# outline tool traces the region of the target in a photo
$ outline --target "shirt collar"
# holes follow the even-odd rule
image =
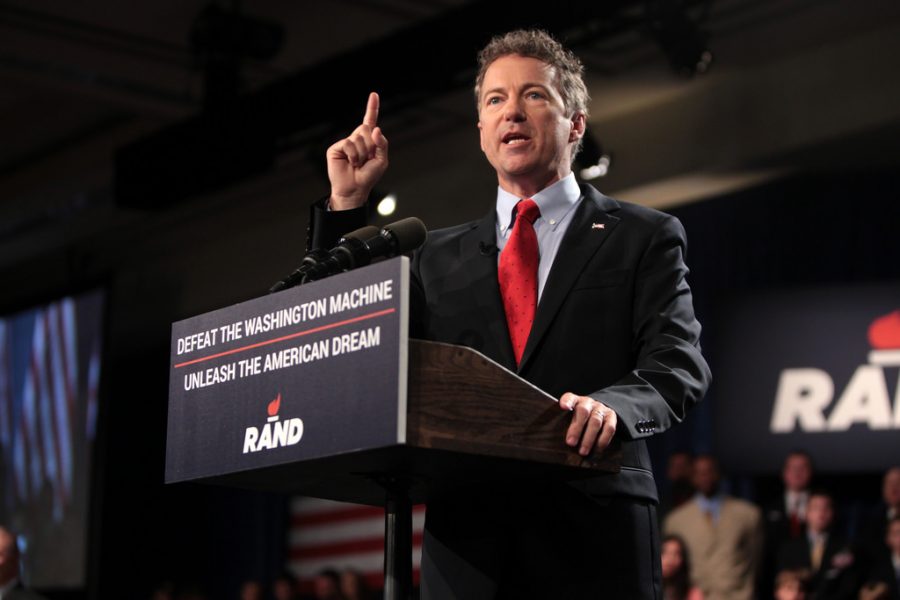
[[[695,500],[702,510],[709,512],[718,512],[722,502],[722,495],[718,493],[711,497],[707,497],[698,492],[695,496]]]
[[[567,176],[547,187],[531,197],[537,205],[541,213],[539,220],[548,224],[552,229],[556,228],[569,211],[574,208],[581,196],[581,190],[572,171]],[[506,235],[511,224],[513,208],[522,198],[510,193],[498,186],[496,206],[498,225],[501,235]]]
[[[812,546],[818,542],[827,543],[828,536],[828,532],[826,531],[819,533],[815,533],[807,529],[807,538]]]
[[[808,499],[808,491],[802,491],[786,490],[786,504],[789,511],[795,510],[802,515],[805,514],[805,506]]]

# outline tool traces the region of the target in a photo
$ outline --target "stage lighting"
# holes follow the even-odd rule
[[[587,181],[603,177],[608,173],[611,163],[611,159],[610,155],[604,152],[602,147],[593,134],[590,128],[587,128],[583,137],[583,141],[582,150],[575,159],[575,163],[579,170],[578,172],[582,180]]]
[[[388,194],[383,199],[378,202],[376,210],[380,216],[389,216],[395,212],[397,205],[397,199],[395,194]]]
[[[587,181],[603,177],[608,173],[611,161],[609,155],[602,155],[597,163],[581,169],[580,174],[583,180]]]

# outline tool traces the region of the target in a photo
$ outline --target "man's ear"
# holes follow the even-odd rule
[[[480,119],[477,123],[477,127],[479,131],[479,137],[480,147],[483,153],[485,152],[485,146],[483,138],[483,127],[481,122]]]
[[[571,121],[572,125],[570,131],[569,142],[575,142],[583,137],[586,129],[586,118],[584,113],[579,112],[574,114]]]

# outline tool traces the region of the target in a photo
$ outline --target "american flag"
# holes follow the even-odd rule
[[[323,570],[330,569],[338,571],[353,570],[360,574],[371,589],[383,589],[384,517],[384,508],[351,504],[311,498],[298,497],[291,500],[291,522],[289,538],[289,569],[299,578],[302,587],[308,590],[313,578]],[[413,582],[418,583],[425,509],[425,505],[415,505],[413,509]]]
[[[0,441],[5,462],[12,467],[5,482],[7,506],[24,505],[46,492],[52,500],[52,519],[60,522],[71,499],[74,473],[73,444],[78,373],[77,365],[75,301],[69,297],[58,302],[8,320],[0,320]]]

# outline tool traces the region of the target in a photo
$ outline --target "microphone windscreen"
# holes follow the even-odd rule
[[[396,254],[403,254],[415,250],[424,243],[427,233],[426,227],[422,221],[415,217],[409,217],[388,225],[383,228],[386,232],[390,233],[396,242]]]
[[[375,226],[369,225],[345,234],[341,238],[340,243],[348,239],[352,239],[364,241],[369,239],[379,234],[379,229]]]

